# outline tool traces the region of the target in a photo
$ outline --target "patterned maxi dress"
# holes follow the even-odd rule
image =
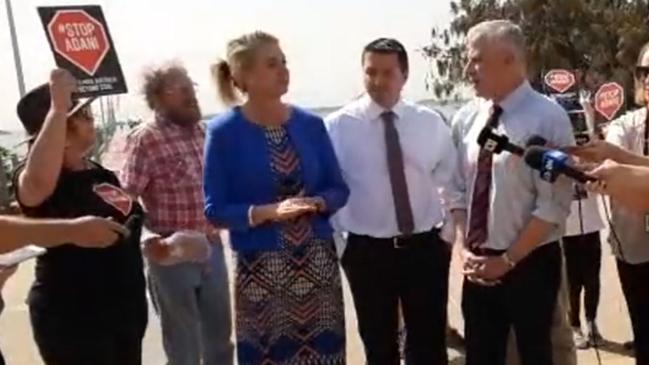
[[[283,224],[280,235],[281,250],[241,252],[237,255],[236,290],[236,327],[239,365],[345,365],[345,335],[344,310],[339,269],[333,240],[323,240],[314,238],[308,217]],[[302,190],[300,162],[284,127],[265,129],[272,170],[277,188],[277,202],[294,195]]]

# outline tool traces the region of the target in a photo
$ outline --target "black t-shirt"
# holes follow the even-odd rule
[[[117,319],[121,321],[138,321],[146,317],[145,283],[140,245],[142,218],[129,220],[130,235],[109,247],[100,249],[84,248],[69,244],[48,249],[46,254],[37,258],[35,280],[29,295],[29,304],[32,309],[65,316],[71,321],[77,320],[93,326],[98,326],[102,323],[109,324]],[[123,225],[133,216],[143,217],[142,207],[122,190],[115,174],[96,164],[91,169],[80,171],[62,170],[55,190],[49,198],[37,207],[25,207],[20,203],[24,214],[29,217],[44,218],[75,218],[90,215],[112,218]],[[15,181],[23,167],[19,167],[14,176]]]

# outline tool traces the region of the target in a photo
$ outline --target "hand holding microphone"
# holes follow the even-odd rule
[[[564,175],[581,183],[593,182],[598,180],[596,178],[585,173],[570,164],[569,157],[566,153],[548,148],[539,146],[531,146],[525,151],[524,158],[527,165],[541,173],[541,178],[549,182],[554,182],[559,175]]]
[[[490,127],[484,127],[480,133],[478,139],[478,144],[485,149],[493,153],[498,154],[504,150],[516,155],[523,157],[527,165],[536,170],[540,171],[542,178],[549,182],[555,182],[559,175],[564,175],[579,182],[584,183],[596,181],[597,179],[592,176],[586,174],[570,163],[568,154],[561,151],[544,147],[547,143],[547,140],[540,136],[536,135],[531,136],[528,140],[526,149],[509,142],[509,137],[499,134]]]

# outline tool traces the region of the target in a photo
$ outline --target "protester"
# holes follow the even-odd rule
[[[562,240],[562,246],[565,256],[570,300],[570,323],[572,327],[575,345],[580,349],[584,349],[601,345],[602,341],[596,322],[597,312],[600,295],[600,284],[601,252],[600,231],[605,227],[601,217],[596,194],[586,192],[583,186],[579,184],[574,184],[574,197],[572,202],[571,213],[567,220],[566,232]],[[586,336],[582,333],[580,314],[582,291],[584,295],[584,303],[586,323]]]
[[[92,113],[88,103],[79,103],[71,98],[76,86],[76,81],[69,72],[59,69],[51,72],[50,82],[27,93],[19,102],[17,108],[19,118],[32,139],[25,164],[17,169],[14,179],[17,199],[25,216],[41,218],[75,218],[90,215],[110,218],[125,225],[129,232],[117,231],[122,234],[115,245],[104,247],[104,243],[110,236],[102,226],[105,222],[93,222],[97,231],[84,239],[72,237],[74,241],[92,244],[79,246],[68,244],[51,248],[37,259],[34,284],[30,291],[28,300],[34,336],[44,362],[48,365],[127,364],[141,364],[141,346],[147,322],[147,309],[140,243],[142,208],[121,189],[116,175],[88,159],[89,154],[95,142],[95,132]]]
[[[528,138],[535,133],[558,147],[574,144],[571,125],[566,113],[560,106],[533,90],[527,80],[525,39],[520,28],[508,21],[498,20],[480,23],[470,30],[467,37],[468,57],[465,73],[481,100],[469,104],[454,121],[453,130],[461,159],[456,170],[451,208],[456,228],[456,244],[464,247],[464,264],[463,311],[465,320],[466,360],[468,365],[503,364],[510,325],[515,332],[522,365],[552,364],[551,325],[561,278],[561,253],[559,242],[565,221],[570,211],[571,191],[569,184],[560,182],[553,185],[544,181],[518,157],[506,152],[496,155],[477,145],[477,136],[485,126],[507,134],[512,142],[523,146]]]
[[[369,43],[363,50],[362,63],[367,94],[327,117],[327,128],[340,162],[343,176],[350,188],[350,201],[334,218],[336,229],[348,233],[347,245],[341,262],[350,284],[358,318],[359,332],[364,344],[368,365],[399,364],[398,335],[399,302],[402,310],[406,333],[405,356],[406,364],[444,364],[448,362],[446,344],[448,282],[450,249],[439,236],[444,217],[444,210],[437,188],[445,186],[450,179],[457,159],[450,132],[440,114],[432,110],[403,100],[401,94],[409,73],[408,55],[403,45],[395,39],[381,38]]]
[[[200,124],[201,114],[196,98],[194,85],[185,68],[177,64],[171,63],[146,71],[143,91],[148,105],[155,114],[154,120],[146,124],[129,137],[125,164],[122,170],[121,179],[125,189],[133,196],[141,199],[148,213],[146,227],[149,232],[143,240],[145,254],[148,260],[148,274],[151,296],[161,321],[164,348],[169,365],[233,365],[233,351],[229,283],[223,248],[217,231],[211,227],[203,214],[204,200],[202,188],[203,168],[204,126]]]
[[[31,244],[43,247],[54,247],[66,244],[73,244],[81,247],[98,248],[110,246],[118,240],[120,234],[125,235],[129,234],[128,230],[119,224],[109,219],[94,217],[85,217],[69,220],[38,220],[21,217],[0,216],[0,233],[2,240],[0,247],[0,253],[7,253]],[[7,281],[15,272],[17,266],[0,266],[0,292]],[[0,313],[4,308],[4,301],[0,293]],[[0,365],[6,364],[0,352]]]
[[[345,342],[344,307],[336,254],[329,217],[347,202],[348,190],[341,176],[337,160],[321,119],[300,108],[281,102],[289,84],[289,72],[286,66],[286,59],[277,39],[271,35],[260,31],[243,35],[230,41],[227,46],[227,58],[214,65],[212,70],[222,101],[235,107],[209,122],[206,146],[205,175],[206,216],[215,226],[229,228],[232,247],[236,251],[235,306],[239,364],[330,365],[345,364]]]
[[[625,166],[612,162],[607,162],[592,172],[605,184],[604,193],[610,193],[612,227],[609,237],[613,252],[616,256],[619,276],[631,320],[634,338],[637,365],[649,365],[649,287],[646,283],[649,279],[649,237],[647,215],[648,205],[633,202],[644,200],[649,190],[649,173],[643,176],[636,170],[643,170],[649,172],[649,168]],[[649,102],[649,42],[640,50],[635,71],[636,103],[644,107],[628,113],[610,123],[606,136],[606,140],[614,151],[624,151],[616,155],[622,156],[632,154],[639,157],[626,159],[613,155],[605,158],[618,158],[624,163],[646,159],[649,154]],[[638,187],[642,189],[645,193],[632,189],[635,179]],[[595,150],[604,145],[590,147]]]

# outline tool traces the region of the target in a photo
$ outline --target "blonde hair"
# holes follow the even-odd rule
[[[644,106],[647,105],[647,100],[645,99],[644,86],[644,80],[639,80],[634,70],[634,88],[635,96],[634,94],[636,104]],[[649,50],[649,41],[642,46],[639,52],[637,61],[634,67],[640,65],[644,56]]]
[[[256,52],[260,47],[269,43],[278,43],[278,39],[272,35],[262,31],[256,31],[251,33],[245,34],[228,42],[226,50],[227,55],[225,59],[221,59],[211,66],[211,73],[219,95],[221,100],[227,105],[237,104],[240,100],[240,95],[247,92],[245,85],[242,85],[241,79],[242,73],[253,65],[255,58]]]

